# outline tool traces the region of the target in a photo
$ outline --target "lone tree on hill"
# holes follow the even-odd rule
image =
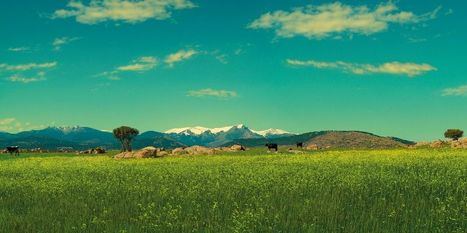
[[[463,136],[463,131],[459,129],[448,129],[444,134],[444,135],[446,138],[450,138],[456,141]]]
[[[122,145],[122,152],[126,152],[127,151],[131,152],[132,151],[131,144],[132,140],[139,134],[139,131],[137,129],[126,126],[122,126],[113,130],[113,133],[116,139],[117,138],[119,140]]]

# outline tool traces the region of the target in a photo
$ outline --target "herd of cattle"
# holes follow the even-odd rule
[[[43,150],[39,148],[36,148],[25,150],[19,148],[21,147],[17,146],[9,146],[5,148],[6,149],[0,152],[4,153],[8,153],[11,155],[17,156],[22,152],[42,153],[46,153],[50,151],[46,150]],[[78,154],[102,154],[106,153],[106,150],[100,147],[96,147],[98,148],[94,148],[87,150],[75,152]],[[268,151],[278,151],[279,145],[276,143],[268,143],[264,145],[267,147]],[[55,151],[60,152],[74,152],[73,148],[69,147],[60,147]],[[297,148],[303,148],[304,144],[305,143],[299,142],[297,142],[296,145]],[[243,145],[242,148],[244,148]]]

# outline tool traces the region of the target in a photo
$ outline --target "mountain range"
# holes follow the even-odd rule
[[[261,146],[269,142],[273,142],[282,145],[293,145],[297,142],[302,142],[316,144],[322,147],[349,148],[376,148],[399,147],[411,144],[413,142],[397,138],[378,136],[370,133],[355,131],[322,131],[299,134],[292,133],[278,129],[271,129],[259,131],[253,130],[242,124],[238,125],[217,128],[193,127],[177,128],[168,130],[164,132],[148,131],[142,133],[135,138],[132,146],[136,149],[151,146],[170,148],[198,145],[212,147],[227,146],[238,143],[247,146]],[[22,148],[39,148],[53,150],[59,147],[72,147],[73,149],[80,150],[98,147],[103,147],[109,149],[119,149],[120,145],[111,132],[85,127],[74,126],[72,127],[49,127],[39,130],[33,130],[20,132],[15,134],[4,132],[0,132],[0,147],[3,148],[7,146],[16,145]]]

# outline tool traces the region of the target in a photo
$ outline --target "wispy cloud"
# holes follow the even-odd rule
[[[367,74],[373,74],[377,73],[381,74],[404,75],[409,77],[413,77],[418,76],[424,74],[428,72],[437,70],[436,68],[428,64],[407,63],[395,62],[389,62],[378,65],[367,64],[351,63],[339,61],[335,62],[326,62],[311,60],[305,61],[290,59],[285,60],[289,65],[298,66],[308,66],[313,67],[319,69],[336,69],[351,73],[360,75]]]
[[[46,80],[45,76],[45,72],[39,72],[34,76],[30,77],[26,77],[20,74],[14,74],[6,79],[12,82],[18,82],[27,84],[27,83],[43,81]]]
[[[192,90],[188,91],[187,96],[196,97],[213,97],[222,98],[224,99],[237,97],[237,93],[235,91],[223,90],[217,90],[209,88],[205,89],[197,90]]]
[[[64,44],[65,45],[68,44],[72,42],[81,39],[78,37],[59,37],[61,38],[56,38],[52,43],[53,46],[56,51],[60,50]]]
[[[228,55],[224,53],[223,53],[219,50],[215,50],[211,52],[210,51],[210,55],[211,55],[217,60],[221,63],[224,64],[228,64]]]
[[[31,63],[16,65],[11,65],[3,63],[4,64],[0,64],[0,71],[25,71],[33,69],[43,69],[52,68],[56,66],[57,64],[57,62],[50,62],[48,63]]]
[[[0,121],[0,131],[7,132],[17,132],[21,131],[28,130],[43,128],[46,127],[43,125],[38,126],[34,125],[30,124],[32,123],[26,122],[24,123],[15,118],[1,118]]]
[[[117,67],[118,72],[119,71],[125,71],[142,72],[150,70],[156,67],[156,66],[158,62],[157,58],[150,56],[144,56],[132,61],[132,63],[128,65]]]
[[[153,69],[157,66],[158,62],[158,58],[151,56],[143,56],[134,60],[129,64],[121,66],[116,67],[115,69],[111,71],[107,71],[96,75],[96,77],[104,77],[110,80],[120,80],[120,74],[123,72],[132,72],[143,73]]]
[[[31,49],[28,47],[15,47],[11,48],[8,48],[8,51],[13,52],[23,52],[28,51]]]
[[[0,73],[4,73],[8,75],[7,80],[13,82],[24,83],[24,84],[46,80],[46,71],[47,71],[57,66],[57,62],[50,62],[48,63],[31,63],[15,65],[5,64],[0,64]]]
[[[199,53],[199,52],[193,49],[183,50],[183,49],[171,54],[170,54],[166,57],[164,61],[167,65],[171,67],[176,63],[189,59],[195,55]]]
[[[451,88],[447,88],[442,91],[442,96],[467,96],[467,85],[462,85],[462,86]]]
[[[189,0],[143,0],[139,1],[117,0],[91,0],[88,5],[80,1],[73,0],[69,2],[66,9],[60,9],[55,11],[52,18],[67,18],[74,17],[77,22],[85,24],[95,24],[108,21],[118,21],[128,23],[139,23],[150,19],[161,20],[170,18],[172,11],[176,10],[189,9],[197,6]]]
[[[366,5],[356,6],[346,5],[340,2],[330,3],[331,4],[313,5],[294,9],[291,11],[285,11],[281,10],[264,14],[248,25],[248,28],[255,29],[273,29],[278,37],[288,38],[298,36],[303,36],[312,39],[321,39],[330,37],[341,38],[341,34],[354,35],[352,34],[369,35],[384,31],[388,28],[390,24],[410,24],[417,23],[436,18],[438,13],[441,8],[439,7],[431,12],[419,15],[409,11],[401,11],[395,4],[391,2],[380,4],[372,9]]]

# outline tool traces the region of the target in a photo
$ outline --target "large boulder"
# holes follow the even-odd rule
[[[149,158],[160,157],[161,150],[157,148],[150,146],[151,147],[146,147],[142,149],[137,151],[127,152],[123,152],[118,154],[113,157],[117,159],[124,158]],[[159,154],[158,152],[159,150]]]
[[[247,149],[241,145],[237,144],[236,145],[232,145],[229,149],[231,151],[244,151]]]
[[[421,141],[423,142],[417,142],[414,146],[413,144],[412,148],[419,148],[426,147],[430,147],[431,142]]]
[[[437,140],[435,141],[431,143],[430,142],[430,147],[433,148],[440,148],[447,145],[448,144],[444,141],[441,140]]]
[[[192,146],[190,147],[173,149],[171,154],[174,155],[208,155],[213,154],[217,151],[214,149],[201,146]]]
[[[306,145],[305,149],[308,150],[319,150],[320,149],[318,145],[314,144],[310,144]]]
[[[157,157],[161,157],[169,155],[170,154],[166,151],[162,151],[164,150],[157,152]]]
[[[172,155],[180,155],[187,154],[187,151],[184,150],[184,148],[176,148],[172,150]]]
[[[184,149],[189,155],[210,155],[215,153],[215,151],[214,149],[201,146],[192,146]]]
[[[134,158],[147,158],[156,157],[157,155],[157,148],[150,146],[134,152]]]
[[[467,138],[462,138],[458,140],[452,140],[450,143],[450,144],[452,148],[461,149],[467,149]]]
[[[122,152],[120,153],[115,155],[114,158],[117,159],[129,158],[133,158],[134,156],[134,152]]]

